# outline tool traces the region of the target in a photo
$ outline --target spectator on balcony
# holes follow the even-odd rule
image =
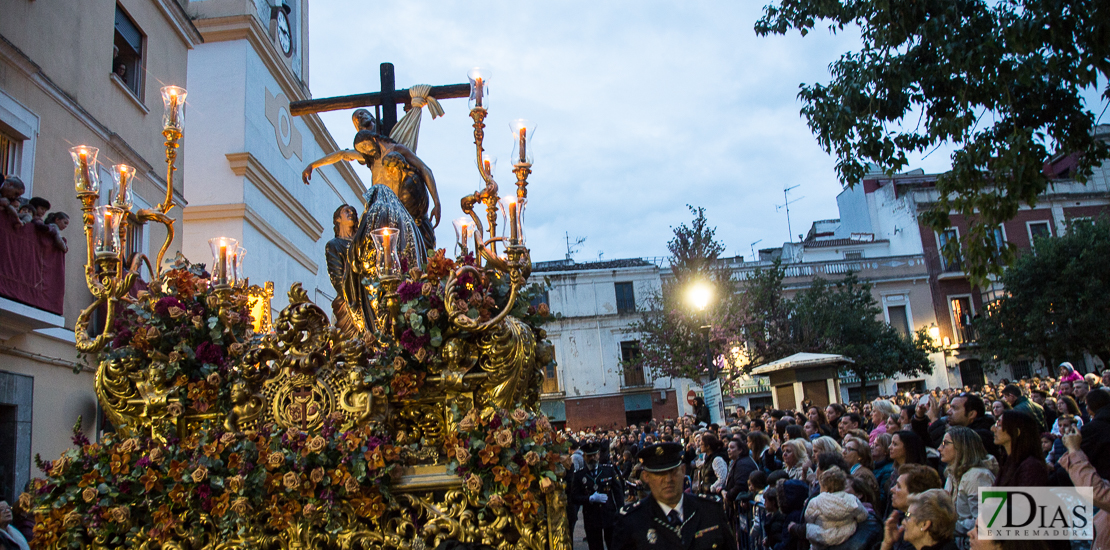
[[[17,177],[9,176],[0,183],[0,207],[6,210],[14,216],[17,220],[20,218],[18,209],[22,204],[19,197],[25,192],[25,184]],[[20,221],[15,225],[22,226],[24,222]]]
[[[29,203],[32,210],[32,221],[37,226],[45,226],[44,219],[51,206],[50,202],[40,197],[32,197]]]
[[[68,227],[69,221],[69,217],[66,213],[58,211],[48,214],[45,219],[45,223],[48,230],[54,239],[54,243],[57,248],[64,253],[68,252],[68,245],[66,239],[59,233]]]

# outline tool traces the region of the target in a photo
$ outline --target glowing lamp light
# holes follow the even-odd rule
[[[491,176],[496,169],[497,159],[488,153],[483,151],[482,158],[482,166],[480,167],[485,176]]]
[[[163,128],[167,130],[175,130],[179,132],[183,131],[184,125],[185,101],[187,94],[186,89],[173,85],[162,87],[161,93],[164,104],[163,124]]]
[[[928,329],[928,333],[931,339],[935,341],[940,341],[940,331],[939,327],[933,326]]]
[[[467,75],[470,85],[470,95],[468,103],[470,109],[488,109],[488,83],[491,76],[491,70],[476,67],[468,71]]]
[[[99,194],[100,186],[99,177],[96,168],[97,162],[98,148],[82,145],[70,149],[71,155],[73,159],[75,169],[74,180],[75,189],[77,193],[86,193]]]
[[[712,291],[710,287],[703,283],[696,283],[688,290],[687,297],[688,301],[698,310],[704,310],[708,305],[712,297]]]

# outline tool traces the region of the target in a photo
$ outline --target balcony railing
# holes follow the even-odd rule
[[[65,253],[57,249],[50,234],[30,223],[16,228],[16,219],[9,213],[0,211],[0,296],[58,315],[63,313],[65,282]]]
[[[789,284],[791,279],[811,279],[815,277],[839,277],[851,272],[863,279],[925,274],[927,270],[924,256],[920,255],[842,260],[819,262],[804,262],[783,265],[785,282]],[[757,268],[768,269],[772,262],[751,262],[738,267],[738,275],[742,280],[750,277]]]

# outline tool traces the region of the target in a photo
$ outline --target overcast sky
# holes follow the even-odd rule
[[[794,236],[807,231],[812,221],[838,217],[835,198],[840,191],[832,157],[822,151],[799,113],[798,84],[829,81],[828,65],[843,53],[858,48],[858,36],[850,32],[834,36],[825,31],[760,38],[751,29],[762,12],[762,1],[676,2],[651,1],[471,2],[368,2],[351,0],[317,0],[310,5],[310,85],[314,98],[379,91],[379,63],[395,63],[398,89],[421,83],[436,85],[465,83],[467,70],[478,65],[492,71],[485,147],[499,159],[495,177],[503,190],[512,188],[509,121],[524,117],[537,123],[526,223],[533,261],[560,259],[567,253],[564,235],[588,238],[573,257],[578,261],[666,255],[672,228],[691,219],[685,204],[703,206],[728,254],[750,256],[752,248],[779,246],[789,237],[782,189],[794,186],[790,210]],[[432,121],[425,112],[417,153],[434,171],[445,215],[436,233],[440,248],[455,242],[450,220],[460,216],[459,199],[480,187],[466,99],[444,100],[445,117]],[[349,111],[321,114],[340,146],[350,147],[354,133]],[[947,150],[910,163],[933,173],[949,168]],[[355,166],[365,182],[370,180],[366,168]]]

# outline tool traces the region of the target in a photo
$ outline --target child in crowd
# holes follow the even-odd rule
[[[45,225],[44,219],[51,206],[50,202],[40,197],[32,197],[29,203],[33,213],[32,221],[38,225],[40,224]]]
[[[846,492],[847,476],[839,467],[834,466],[823,472],[819,479],[821,493],[810,501],[805,512],[806,525],[804,527],[806,538],[814,549],[821,549],[843,543],[855,533],[857,525],[867,519],[867,510],[857,497]]]
[[[764,517],[765,525],[763,530],[764,534],[764,546],[767,548],[773,548],[782,542],[782,535],[785,525],[785,517],[779,508],[778,502],[777,491],[775,488],[768,488],[763,494],[766,513]]]
[[[26,199],[16,199],[19,201],[18,216],[21,224],[24,225],[31,223],[33,216],[33,209]]]
[[[16,219],[20,219],[19,208],[22,204],[19,197],[25,192],[25,184],[17,177],[9,176],[0,183],[0,207],[6,210],[13,215]],[[17,227],[22,226],[24,222],[18,222]]]

